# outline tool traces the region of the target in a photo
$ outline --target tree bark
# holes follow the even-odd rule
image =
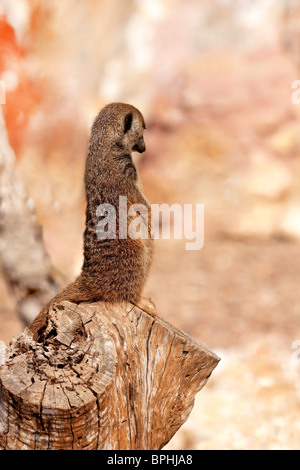
[[[111,449],[116,450],[142,449],[160,450],[171,438],[188,417],[192,409],[196,393],[204,386],[219,360],[217,356],[193,338],[159,318],[151,316],[130,304],[82,303],[77,305],[64,301],[50,309],[46,327],[39,342],[33,341],[31,332],[27,329],[6,348],[5,362],[0,368],[0,449]]]

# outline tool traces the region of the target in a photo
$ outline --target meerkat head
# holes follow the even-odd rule
[[[129,108],[124,117],[123,130],[124,134],[122,139],[124,147],[132,151],[137,151],[142,154],[146,149],[144,140],[143,133],[146,127],[144,121],[143,117],[137,109],[130,106],[131,110]]]
[[[111,145],[114,145],[121,148],[127,152],[136,151],[140,153],[144,152],[146,148],[144,140],[143,133],[146,127],[143,116],[138,109],[131,105],[122,103],[111,103],[103,108],[98,115],[92,127],[91,141],[96,140],[100,137],[107,142],[109,140]]]

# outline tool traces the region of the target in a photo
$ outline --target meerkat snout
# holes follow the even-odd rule
[[[137,152],[142,153],[146,151],[146,148],[143,136],[141,137],[140,137],[137,143],[133,146],[132,150]]]

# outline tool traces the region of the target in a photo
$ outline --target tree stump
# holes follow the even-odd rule
[[[193,338],[159,318],[151,316],[130,304],[82,303],[78,305],[65,301],[55,305],[49,313],[47,325],[39,342],[33,341],[31,332],[27,329],[6,348],[5,359],[0,367],[0,449],[16,450],[25,449],[29,450],[66,449],[158,450],[164,446],[186,420],[192,409],[196,393],[204,386],[220,359]]]

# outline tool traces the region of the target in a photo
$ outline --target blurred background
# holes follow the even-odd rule
[[[222,359],[206,386],[198,395],[191,416],[168,445],[167,449],[300,449],[300,443],[300,142],[300,106],[295,99],[294,82],[300,78],[300,0],[64,0],[0,0],[0,83],[5,84],[5,97],[0,124],[0,339],[8,343],[11,337],[17,335],[53,294],[77,275],[81,269],[85,203],[83,176],[90,126],[101,107],[112,101],[128,102],[139,108],[145,116],[147,152],[136,159],[146,195],[151,203],[196,203],[205,205],[205,243],[201,251],[185,251],[185,240],[157,240],[155,258],[146,291],[154,300],[161,317],[187,332],[218,354]]]

